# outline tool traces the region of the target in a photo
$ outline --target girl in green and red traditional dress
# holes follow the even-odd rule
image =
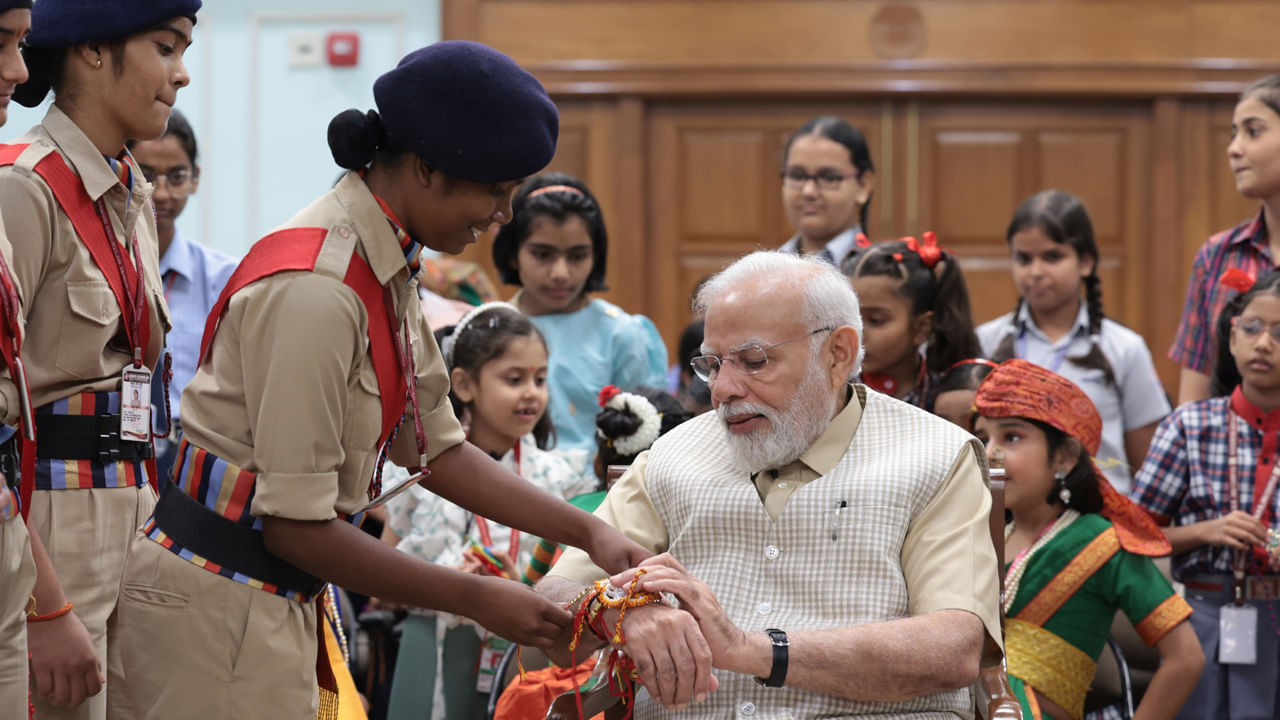
[[[988,376],[976,393],[977,429],[988,434],[988,459],[1006,469],[1006,506],[1013,519],[1006,527],[1004,609],[1006,617],[1005,645],[1009,680],[1027,719],[1078,720],[1116,609],[1124,611],[1145,641],[1158,649],[1163,660],[1135,714],[1140,718],[1173,718],[1186,700],[1205,662],[1196,636],[1187,620],[1191,610],[1149,558],[1169,554],[1169,542],[1145,513],[1113,489],[1091,459],[1100,442],[1101,418],[1086,394],[1070,381],[1028,361],[1016,359],[1003,363]]]

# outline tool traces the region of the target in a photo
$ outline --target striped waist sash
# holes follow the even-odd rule
[[[262,521],[249,513],[256,474],[234,465],[182,439],[179,447],[174,482],[163,483],[154,515],[142,528],[150,538],[189,562],[235,581],[278,595],[302,602],[310,601],[323,590],[324,582],[267,551],[261,531]]]
[[[37,490],[57,490],[139,487],[147,484],[146,460],[151,457],[151,443],[120,442],[119,435],[120,396],[118,392],[86,392],[70,396],[37,408],[35,415],[38,436],[32,486]],[[76,452],[59,452],[63,448],[76,448]],[[111,432],[114,417],[114,438]]]

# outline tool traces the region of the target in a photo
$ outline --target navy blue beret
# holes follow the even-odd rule
[[[32,28],[26,39],[26,46],[41,48],[64,48],[83,43],[121,38],[151,29],[165,20],[182,16],[195,20],[196,13],[202,6],[201,0],[38,0],[32,9]]]
[[[152,29],[164,21],[177,17],[188,17],[195,23],[196,12],[202,7],[202,0],[37,0],[32,7],[32,28],[25,40],[24,56],[30,75],[29,79],[15,90],[13,99],[22,105],[32,107],[39,105],[50,90],[52,80],[50,68],[56,51],[83,43],[120,39]]]
[[[491,183],[521,179],[539,171],[551,161],[556,148],[559,125],[558,111],[539,81],[506,55],[484,45],[465,41],[449,41],[432,44],[407,55],[395,68],[377,79],[373,92],[383,127],[390,137],[448,176],[474,182]]]

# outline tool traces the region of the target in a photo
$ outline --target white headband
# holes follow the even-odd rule
[[[442,339],[441,348],[447,370],[452,370],[454,366],[453,359],[454,349],[458,339],[470,323],[478,316],[486,311],[498,308],[506,308],[520,314],[520,310],[510,303],[497,301],[484,303],[468,311],[457,323],[449,334]]]

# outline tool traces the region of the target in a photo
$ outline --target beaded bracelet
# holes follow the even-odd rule
[[[28,623],[51,621],[59,618],[72,611],[73,605],[69,600],[63,607],[55,611],[45,615],[32,615],[27,618]]]

